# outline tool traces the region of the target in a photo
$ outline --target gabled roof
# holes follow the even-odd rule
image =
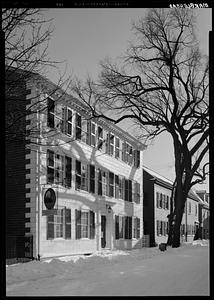
[[[147,167],[143,166],[143,170],[145,171],[152,176],[155,181],[159,184],[167,188],[168,188],[172,189],[173,185],[173,181],[172,181],[161,175],[152,170]],[[200,197],[198,196],[194,190],[190,190],[188,194],[188,198],[190,198],[198,202],[200,202],[202,201]]]
[[[171,188],[172,188],[173,184],[173,181],[172,181],[161,175],[152,170],[147,167],[143,166],[143,170],[144,170],[152,176],[155,178],[153,179],[161,183],[165,184]]]

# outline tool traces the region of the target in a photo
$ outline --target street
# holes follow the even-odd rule
[[[35,262],[15,265],[7,267],[7,296],[80,296],[146,296],[209,295],[209,246],[194,246],[184,246],[176,249],[168,248],[166,252],[161,252],[157,249],[146,248],[138,250],[130,251],[125,255],[118,255],[110,259],[97,256],[81,259],[75,263],[73,262],[63,262],[58,260],[54,260],[50,263],[40,262]],[[22,280],[21,278],[24,274],[24,268],[28,273]]]

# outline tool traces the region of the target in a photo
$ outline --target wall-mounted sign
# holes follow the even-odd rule
[[[45,192],[44,197],[44,203],[47,209],[53,209],[56,202],[56,196],[55,191],[51,188],[50,188]]]
[[[42,216],[55,215],[57,215],[58,211],[57,209],[51,209],[47,210],[43,210],[42,212]]]

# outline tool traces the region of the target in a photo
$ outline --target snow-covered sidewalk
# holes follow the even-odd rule
[[[161,252],[158,247],[152,248],[145,248],[128,251],[122,251],[118,250],[97,252],[91,255],[83,256],[85,255],[66,256],[55,258],[50,258],[40,261],[33,261],[26,263],[22,263],[10,265],[6,268],[7,296],[48,295],[101,295],[120,295],[144,295],[153,295],[157,292],[157,295],[168,295],[171,286],[165,286],[165,294],[162,285],[156,284],[160,287],[155,291],[151,281],[155,278],[164,284],[164,278],[169,282],[174,280],[170,278],[174,275],[176,279],[180,278],[187,290],[189,285],[185,286],[184,278],[191,283],[190,272],[192,267],[192,274],[194,274],[194,285],[197,281],[198,288],[200,281],[202,288],[201,294],[208,294],[208,267],[208,246],[208,241],[195,241],[192,243],[184,243],[178,248],[174,248],[168,247],[166,252]],[[179,284],[176,290],[179,295]],[[120,280],[125,279],[125,284]],[[185,293],[189,295],[190,291]],[[148,290],[152,287],[152,291]],[[196,291],[196,294],[201,291]],[[178,273],[182,271],[182,274]]]

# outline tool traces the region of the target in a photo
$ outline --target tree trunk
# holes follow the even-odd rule
[[[175,197],[174,201],[175,205],[174,214],[174,218],[172,226],[172,242],[171,244],[173,248],[181,246],[180,245],[180,228],[182,220],[185,204],[186,200],[186,196],[184,192],[183,191],[182,184],[176,186]]]

